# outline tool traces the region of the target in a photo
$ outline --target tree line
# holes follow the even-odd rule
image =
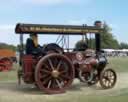
[[[0,49],[7,49],[15,51],[17,50],[17,46],[9,44],[4,43],[0,43]]]

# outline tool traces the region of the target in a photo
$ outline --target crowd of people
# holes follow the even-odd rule
[[[128,49],[103,49],[104,52],[106,56],[111,57],[124,57],[128,56]]]

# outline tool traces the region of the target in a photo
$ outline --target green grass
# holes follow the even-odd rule
[[[16,64],[14,64],[13,69],[10,71],[0,72],[0,82],[3,81],[13,81],[17,80],[17,73],[18,65]]]
[[[109,64],[109,66],[119,72],[128,72],[128,57],[110,57],[112,58],[108,58]]]

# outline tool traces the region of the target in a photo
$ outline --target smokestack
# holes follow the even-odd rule
[[[95,40],[96,52],[99,52],[101,48],[101,37],[100,33],[96,33],[95,36]],[[95,21],[94,26],[97,27],[101,28],[102,26],[102,22],[100,21]]]

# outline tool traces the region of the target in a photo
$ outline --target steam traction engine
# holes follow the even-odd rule
[[[117,77],[115,71],[112,69],[107,69],[105,68],[107,64],[107,60],[103,53],[100,49],[100,33],[103,33],[103,29],[101,27],[101,22],[95,22],[95,26],[82,26],[62,25],[48,25],[28,24],[17,24],[16,29],[15,28],[16,33],[20,34],[20,42],[21,46],[20,53],[20,65],[22,66],[22,70],[18,71],[18,75],[19,81],[20,84],[20,82],[21,75],[25,83],[30,84],[35,84],[41,90],[49,94],[51,94],[62,93],[66,91],[66,89],[70,87],[74,79],[75,78],[79,78],[81,82],[85,82],[89,85],[97,84],[98,80],[102,88],[107,89],[114,87]],[[61,41],[62,39],[63,41],[64,37],[64,36],[68,36],[67,41],[69,45],[69,34],[70,35],[80,35],[84,36],[88,34],[94,34],[95,36],[95,41],[96,49],[95,51],[87,48],[88,49],[76,50],[70,50],[69,46],[65,49],[61,47],[56,43],[51,43],[46,45],[42,47],[42,52],[41,54],[37,54],[29,55],[23,53],[23,35],[25,34],[53,34],[51,35],[57,34],[62,35]]]

